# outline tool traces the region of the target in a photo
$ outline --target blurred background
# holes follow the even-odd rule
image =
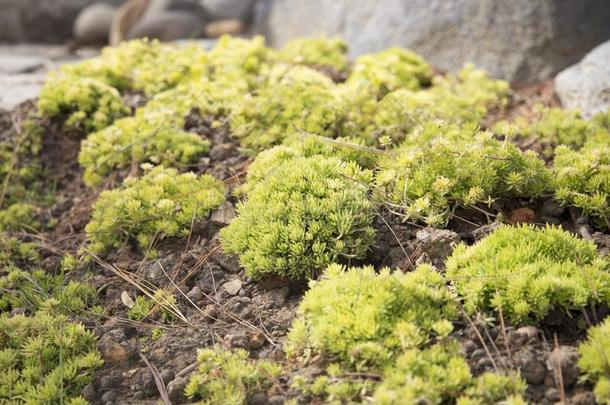
[[[441,71],[456,71],[467,61],[487,70],[495,77],[505,79],[518,86],[550,79],[563,69],[579,61],[594,47],[610,39],[610,0],[295,0],[0,0],[0,107],[7,108],[36,89],[42,74],[54,64],[94,54],[101,46],[144,36],[168,41],[199,38],[204,46],[210,46],[215,38],[225,33],[248,36],[262,33],[270,45],[278,46],[295,37],[307,35],[341,36],[349,42],[351,56],[380,50],[395,45],[412,49],[422,55]],[[9,95],[16,87],[26,95]],[[610,48],[603,56],[610,64]]]

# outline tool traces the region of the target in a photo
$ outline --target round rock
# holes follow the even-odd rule
[[[82,10],[77,17],[74,24],[73,33],[76,40],[80,45],[95,45],[106,44],[109,38],[110,28],[117,8],[111,5],[102,3],[96,3]]]

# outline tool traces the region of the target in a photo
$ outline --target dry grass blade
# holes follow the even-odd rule
[[[150,299],[154,301],[157,305],[162,307],[171,313],[186,324],[190,324],[188,320],[175,304],[167,301],[159,299],[155,292],[157,291],[156,287],[151,285],[144,280],[136,280],[133,274],[126,272],[107,262],[102,259],[97,255],[85,247],[85,252],[89,254],[99,265],[115,274],[135,287]]]
[[[259,328],[247,321],[237,316],[233,313],[225,308],[217,299],[210,295],[203,292],[201,293],[208,299],[213,302],[225,313],[232,319],[240,324],[258,332],[262,334],[265,338],[272,346],[277,347],[277,344],[273,340],[270,335],[260,328]],[[210,318],[216,320],[216,319],[207,314],[200,308],[181,290],[171,278],[160,263],[158,264],[165,275],[172,285],[173,290],[177,291],[199,312],[203,315]]]
[[[155,366],[146,358],[142,352],[138,352],[139,356],[145,363],[151,372],[153,376],[157,389],[159,392],[160,396],[163,401],[165,405],[172,405],[171,401],[159,372]]]

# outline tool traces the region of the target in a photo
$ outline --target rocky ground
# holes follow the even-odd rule
[[[73,276],[94,284],[105,313],[102,317],[83,319],[99,338],[99,349],[106,363],[83,393],[85,398],[95,404],[157,403],[166,394],[174,404],[184,402],[183,390],[193,369],[197,349],[215,344],[248,350],[252,357],[283,361],[282,344],[306,286],[302,284],[255,283],[246,276],[235,258],[223,253],[218,242],[218,231],[236,215],[234,197],[216,210],[208,221],[194,224],[188,238],[164,241],[159,247],[159,260],[145,260],[129,248],[118,251],[115,256],[96,260],[91,270],[78,270]],[[553,404],[568,399],[573,404],[593,404],[591,387],[578,383],[576,343],[584,337],[574,326],[577,321],[557,315],[546,320],[540,328],[529,326],[516,329],[503,323],[492,325],[483,320],[465,316],[455,333],[474,372],[507,368],[517,368],[528,383],[527,398],[534,403]],[[46,121],[42,161],[59,197],[49,213],[60,220],[57,227],[44,233],[28,237],[42,242],[48,266],[57,261],[61,253],[76,252],[85,239],[84,231],[97,191],[84,186],[81,169],[76,161],[81,139],[51,121]],[[458,241],[474,242],[489,233],[496,226],[471,213],[462,215],[443,230],[404,225],[388,214],[380,213],[377,222],[379,236],[367,262],[407,270],[422,262],[430,262],[442,269],[444,260]],[[581,219],[577,212],[562,208],[550,199],[498,201],[497,206],[511,223],[556,223],[596,242],[601,253],[610,250],[610,235],[593,232]],[[209,156],[198,161],[197,172],[214,174],[232,188],[239,184],[250,160],[239,154],[236,143],[229,135],[226,126],[214,129],[204,118],[194,114],[187,121],[187,129],[213,138],[214,146]],[[150,283],[177,293],[177,311],[169,316],[159,309],[142,321],[129,320],[127,312],[138,290]],[[552,81],[517,90],[508,109],[494,117],[491,121],[528,111],[536,101],[551,106],[558,105]],[[3,106],[13,110],[0,110],[0,137],[14,136],[16,125],[33,107],[32,103],[17,104],[20,99],[3,99]],[[50,59],[30,57],[25,52],[22,60],[16,59],[14,70],[3,66],[3,74],[14,77],[42,75]],[[279,404],[295,393],[289,389],[290,375],[285,375],[267,395],[254,398],[253,403]],[[134,106],[141,102],[136,95],[129,98]],[[73,57],[59,51],[59,60]],[[605,314],[603,309],[593,315],[601,319]],[[25,89],[18,82],[14,87],[20,91]]]

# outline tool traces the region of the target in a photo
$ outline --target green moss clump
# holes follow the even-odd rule
[[[474,379],[471,386],[466,390],[465,395],[458,399],[457,405],[478,405],[502,403],[508,405],[526,405],[526,401],[522,397],[526,389],[526,382],[516,373],[500,374],[498,373],[486,372]]]
[[[339,38],[309,37],[292,39],[277,53],[276,58],[280,61],[295,64],[300,64],[316,68],[329,68],[338,73],[346,71],[348,66],[347,49],[348,47],[346,42]]]
[[[82,312],[93,305],[96,294],[94,287],[75,281],[67,281],[66,276],[63,272],[52,274],[41,269],[35,269],[27,271],[12,266],[4,268],[3,275],[0,279],[0,311],[7,312],[15,308],[28,309],[33,312],[41,311],[56,314],[62,314],[69,315]]]
[[[431,87],[423,90],[401,89],[388,94],[378,105],[373,116],[374,127],[377,132],[390,136],[396,141],[400,141],[409,135],[411,131],[427,123],[433,123],[439,121],[456,125],[481,124],[490,108],[504,106],[507,101],[509,87],[507,83],[503,81],[490,79],[485,72],[475,69],[471,66],[467,66],[456,75],[436,76]]]
[[[16,238],[6,236],[0,233],[0,267],[31,265],[36,264],[40,260],[36,243],[27,242],[23,242]]]
[[[608,261],[598,257],[595,244],[578,238],[558,228],[550,227],[541,229],[526,225],[517,227],[503,226],[484,239],[469,247],[463,244],[458,246],[446,263],[448,279],[452,280],[458,293],[463,297],[465,309],[471,313],[478,311],[501,310],[504,317],[514,323],[541,320],[551,311],[555,309],[564,311],[581,310],[592,305],[610,302],[610,276]]]
[[[297,157],[280,164],[249,192],[247,201],[237,205],[238,216],[230,225],[221,230],[221,241],[226,252],[238,254],[241,263],[246,269],[249,276],[256,280],[270,275],[295,279],[313,278],[328,265],[341,258],[348,259],[363,258],[371,246],[374,234],[372,226],[374,207],[369,197],[371,173],[361,169],[355,164],[346,164],[339,159],[317,155],[310,157]]]
[[[123,102],[118,90],[101,81],[91,78],[60,74],[50,74],[42,88],[38,102],[39,113],[46,117],[61,117],[65,119],[64,124],[69,128],[78,130],[86,133],[104,128],[111,124],[114,120],[128,114],[129,110]]]
[[[352,72],[348,78],[347,82],[357,87],[364,88],[370,88],[375,93],[381,95],[400,88],[404,88],[412,90],[418,89],[429,84],[432,78],[432,68],[425,61],[422,57],[409,50],[393,47],[380,52],[364,55],[357,58],[352,68]]]
[[[14,404],[57,404],[61,403],[74,404],[85,402],[79,396],[81,391],[92,379],[92,372],[102,365],[102,361],[96,347],[96,338],[80,324],[73,323],[64,317],[40,313],[32,317],[20,315],[10,317],[6,314],[0,314],[0,328],[2,332],[0,338],[0,401]]]
[[[580,370],[584,373],[584,377],[595,384],[594,392],[598,403],[607,405],[610,404],[610,319],[608,319],[600,325],[589,329],[587,340],[580,344],[579,349],[580,358],[578,363]]]
[[[5,134],[10,135],[5,139],[0,136],[0,209],[12,204],[27,201],[39,196],[38,187],[36,180],[41,171],[40,161],[38,157],[42,147],[42,128],[33,114],[29,114],[19,129],[14,132],[8,130]]]
[[[24,203],[15,203],[0,211],[0,232],[15,232],[24,231],[29,232],[40,228],[40,223],[38,220],[38,208],[32,204]]]
[[[514,145],[508,142],[494,139],[491,133],[478,131],[476,126],[459,127],[435,124],[428,124],[405,140],[399,147],[390,151],[388,156],[380,161],[381,170],[377,174],[377,184],[384,189],[388,200],[400,208],[408,220],[421,221],[431,226],[444,226],[451,217],[456,206],[472,207],[478,204],[491,204],[494,199],[505,197],[532,197],[539,196],[548,189],[551,174],[534,152],[522,152]]]
[[[263,393],[271,387],[281,371],[279,366],[270,362],[262,360],[252,360],[248,358],[248,353],[242,349],[230,351],[217,348],[200,350],[197,357],[198,369],[192,376],[185,390],[186,396],[191,399],[197,399],[202,404],[220,404],[237,405],[246,404],[254,394]]]
[[[287,72],[285,67],[280,66],[281,71],[280,75],[273,74],[270,81],[258,89],[257,94],[246,96],[233,110],[231,116],[231,131],[246,151],[257,152],[278,144],[286,137],[291,134],[305,132],[333,138],[337,136],[340,123],[344,115],[344,106],[332,90],[332,82],[325,76],[311,69],[301,66],[289,68]]]
[[[222,182],[208,175],[198,176],[192,173],[179,174],[175,169],[168,169],[156,166],[139,179],[129,178],[124,181],[122,188],[102,192],[94,205],[91,220],[85,228],[91,244],[91,250],[100,254],[111,248],[119,248],[129,240],[136,241],[142,250],[146,250],[155,242],[165,237],[182,236],[187,235],[193,220],[206,218],[212,210],[220,205],[225,200],[225,190]]]
[[[386,405],[412,403],[443,404],[457,398],[457,404],[464,405],[477,405],[503,403],[507,399],[517,400],[524,394],[526,386],[518,374],[485,373],[476,378],[471,375],[469,366],[466,361],[459,353],[459,347],[455,341],[450,340],[442,344],[436,344],[422,350],[414,349],[408,350],[397,359],[396,364],[387,370],[381,383],[377,388],[374,396],[376,403]],[[525,405],[525,401],[514,403]]]
[[[535,109],[537,119],[532,122],[528,122],[522,118],[518,118],[511,126],[504,122],[497,123],[494,130],[500,133],[513,133],[520,137],[535,140],[541,144],[542,154],[547,157],[553,156],[555,148],[560,145],[565,145],[573,149],[579,149],[587,142],[601,142],[610,143],[610,132],[601,125],[597,124],[595,120],[590,121],[584,120],[577,111],[568,111],[557,108],[548,108],[538,105]]]
[[[375,402],[384,405],[394,405],[412,403],[443,404],[449,398],[455,397],[457,393],[464,391],[470,383],[472,378],[469,367],[466,361],[459,353],[459,347],[454,341],[447,344],[437,344],[423,350],[414,349],[408,350],[398,358],[395,365],[386,372],[383,380],[375,392]]]
[[[100,56],[75,64],[63,66],[61,71],[69,75],[97,79],[122,91],[140,91],[150,96],[201,76],[207,71],[207,54],[198,44],[188,44],[181,46],[162,43],[156,40],[141,39],[122,43],[118,46],[104,48]]]
[[[410,273],[392,272],[385,268],[377,275],[372,267],[351,268],[346,271],[339,265],[330,265],[320,281],[312,281],[298,309],[298,316],[290,330],[286,350],[291,355],[309,352],[322,355],[329,359],[336,359],[358,369],[381,369],[391,363],[402,348],[420,348],[436,335],[445,336],[452,328],[450,320],[457,316],[457,307],[450,292],[445,286],[445,280],[430,266],[421,266],[415,271]]]
[[[113,173],[116,169],[125,168],[138,163],[150,162],[167,166],[186,166],[209,151],[210,142],[196,134],[184,131],[180,124],[180,116],[176,116],[172,109],[162,110],[156,110],[143,109],[134,116],[119,120],[113,125],[101,131],[89,135],[82,143],[79,159],[80,164],[85,168],[84,179],[87,185],[97,185],[107,176]]]
[[[246,182],[238,189],[237,194],[246,194],[254,188],[279,166],[297,157],[310,157],[318,155],[329,157],[339,157],[345,162],[354,162],[363,167],[372,169],[377,161],[377,156],[362,145],[359,139],[341,139],[331,140],[313,135],[307,136],[296,136],[285,139],[284,144],[262,151],[248,168]]]
[[[265,47],[265,39],[261,36],[256,36],[250,39],[236,38],[227,35],[223,35],[217,42],[213,49],[208,53],[208,74],[212,80],[225,83],[230,86],[236,88],[240,88],[247,91],[256,88],[260,83],[260,76],[268,71],[271,54],[270,50]]]
[[[555,151],[555,157],[553,165],[555,198],[564,204],[577,207],[594,220],[595,225],[601,229],[610,229],[610,143],[606,144],[592,142],[577,152],[565,146],[559,146]]]

